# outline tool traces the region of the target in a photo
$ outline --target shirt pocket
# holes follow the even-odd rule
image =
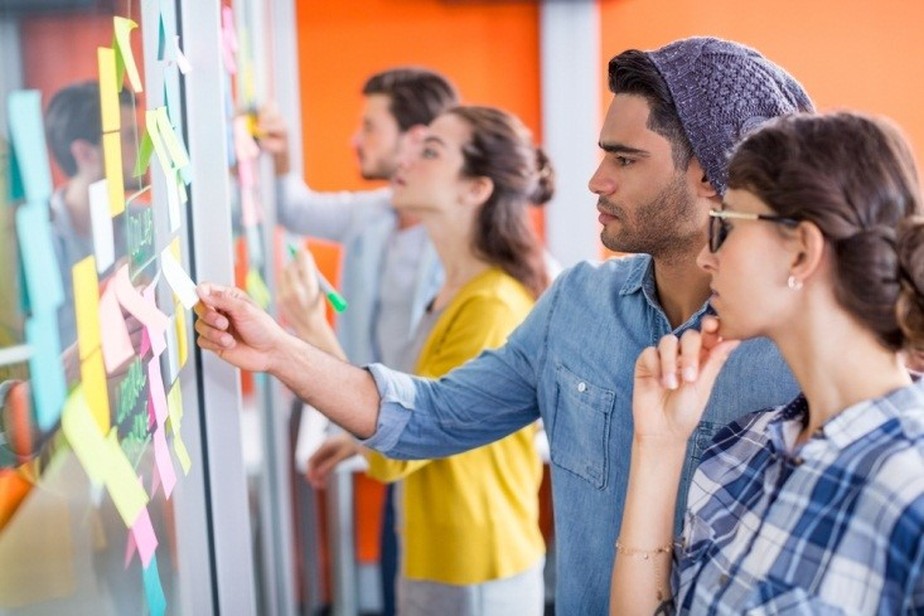
[[[550,433],[550,451],[553,464],[579,477],[598,489],[603,489],[606,485],[609,467],[609,439],[615,392],[593,384],[575,374],[563,365],[559,365],[556,375],[557,401],[554,423]]]

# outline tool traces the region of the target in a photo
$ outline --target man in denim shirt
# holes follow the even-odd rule
[[[613,250],[640,254],[595,265],[583,263],[563,273],[501,350],[487,352],[438,381],[421,380],[373,364],[366,371],[349,367],[288,336],[238,291],[207,285],[200,288],[199,345],[246,369],[270,371],[301,396],[376,449],[396,458],[430,458],[454,454],[500,438],[542,417],[550,438],[557,547],[556,610],[563,614],[603,614],[607,609],[611,566],[624,503],[632,437],[631,399],[635,360],[644,347],[655,344],[664,335],[699,327],[701,317],[709,311],[709,276],[697,268],[694,258],[705,242],[708,210],[719,207],[726,183],[725,153],[748,131],[772,116],[813,109],[810,100],[795,79],[753,50],[719,39],[697,38],[678,41],[651,52],[627,51],[612,59],[609,68],[609,85],[614,94],[599,138],[604,157],[588,186],[597,196],[602,242]],[[741,411],[781,404],[795,395],[797,387],[774,347],[766,339],[743,343],[724,367],[703,422],[691,439],[678,510],[682,512],[691,471],[716,429]]]

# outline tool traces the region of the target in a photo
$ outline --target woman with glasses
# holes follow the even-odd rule
[[[908,145],[892,125],[852,113],[823,116],[795,116],[772,122],[745,140],[731,158],[729,187],[721,211],[712,212],[708,243],[697,262],[712,275],[712,303],[719,317],[704,321],[702,331],[667,337],[643,352],[636,365],[633,411],[635,427],[627,503],[616,549],[611,600],[612,614],[691,613],[695,614],[788,613],[823,614],[921,613],[924,608],[924,384],[909,373],[902,356],[924,350],[924,220],[917,176]],[[703,457],[690,488],[682,538],[673,539],[673,515],[684,452],[721,367],[740,340],[766,335],[776,343],[803,391],[789,405],[748,415],[720,431]]]

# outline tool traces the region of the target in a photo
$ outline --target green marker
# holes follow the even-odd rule
[[[325,295],[327,299],[336,312],[341,313],[347,309],[348,303],[344,297],[337,291],[325,277],[317,267],[315,269],[321,290]],[[299,249],[289,242],[288,247],[291,258],[296,258]]]

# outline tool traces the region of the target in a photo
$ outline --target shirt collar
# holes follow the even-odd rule
[[[660,311],[662,308],[658,299],[654,273],[654,263],[650,255],[644,254],[639,254],[624,258],[631,259],[629,271],[623,284],[619,291],[619,295],[623,296],[643,292],[650,305]],[[683,330],[690,324],[697,326],[704,315],[714,315],[715,311],[708,301],[679,329]]]
[[[900,419],[902,414],[914,408],[924,413],[924,379],[891,392],[881,397],[860,402],[849,407],[828,420],[821,428],[818,436],[822,437],[832,446],[839,450],[847,447],[858,440],[867,436],[893,419]],[[806,400],[801,393],[797,398],[782,408],[777,417],[772,420],[768,426],[770,440],[777,451],[784,452],[793,450],[791,444],[801,428],[794,431],[789,429],[795,424],[804,426],[808,409]]]

